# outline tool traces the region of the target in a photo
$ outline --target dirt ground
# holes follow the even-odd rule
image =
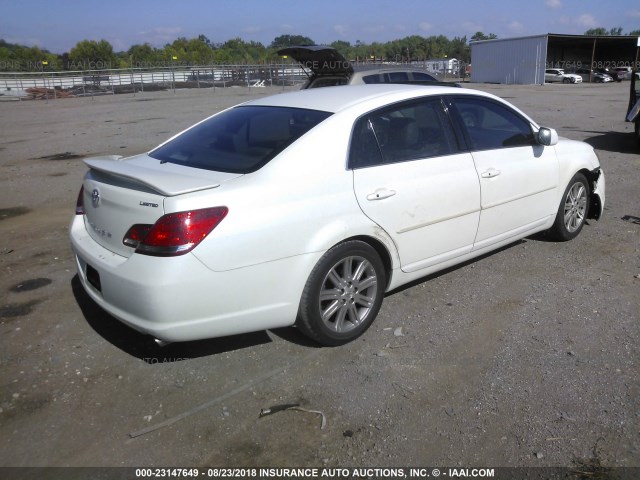
[[[0,412],[0,466],[206,466],[229,467],[489,466],[578,467],[603,471],[609,467],[640,467],[640,159],[632,137],[632,125],[624,122],[629,84],[520,86],[475,85],[513,102],[542,124],[556,128],[561,135],[594,145],[607,176],[607,201],[604,219],[587,224],[578,238],[568,243],[552,243],[539,235],[387,295],[377,321],[361,339],[340,348],[318,348],[292,328],[161,347],[105,314],[83,293],[76,275],[67,232],[85,167],[81,158],[99,154],[133,154],[143,152],[194,122],[221,109],[257,96],[281,92],[281,88],[240,88],[177,91],[50,101],[0,102]],[[260,418],[260,410],[291,403],[323,415],[301,410],[283,410]]]

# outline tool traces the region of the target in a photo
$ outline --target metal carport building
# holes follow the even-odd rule
[[[577,68],[591,68],[639,67],[638,52],[640,45],[640,37],[630,36],[593,36],[554,34],[549,33],[542,35],[471,42],[471,59],[472,66],[471,81],[484,83],[527,84],[544,84],[544,72],[546,68],[562,68],[568,71]]]

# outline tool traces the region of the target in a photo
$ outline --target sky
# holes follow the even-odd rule
[[[44,48],[54,53],[66,53],[79,41],[105,39],[113,45],[115,51],[123,51],[135,44],[148,43],[155,47],[161,47],[179,37],[193,38],[203,34],[216,44],[239,37],[246,41],[256,41],[268,46],[276,37],[286,34],[307,36],[319,45],[341,40],[356,43],[386,42],[412,35],[429,36],[442,34],[449,38],[466,36],[470,38],[475,32],[493,33],[503,38],[551,33],[580,34],[593,27],[623,27],[623,33],[640,29],[640,0],[338,0],[99,0],[0,0],[0,38],[8,42]]]

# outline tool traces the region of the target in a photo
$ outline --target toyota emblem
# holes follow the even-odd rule
[[[92,204],[94,208],[98,207],[100,199],[100,194],[98,190],[97,189],[93,189],[91,197],[92,199]]]

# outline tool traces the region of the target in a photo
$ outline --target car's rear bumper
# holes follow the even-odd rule
[[[88,234],[81,216],[77,216],[72,223],[70,230],[71,243],[76,259],[79,278],[86,292],[99,306],[130,327],[164,341],[186,341],[244,333],[292,325],[295,321],[302,289],[306,281],[305,270],[317,260],[316,254],[299,256],[223,272],[215,272],[209,269],[192,254],[166,258],[134,254],[128,258],[113,253],[96,243]]]

